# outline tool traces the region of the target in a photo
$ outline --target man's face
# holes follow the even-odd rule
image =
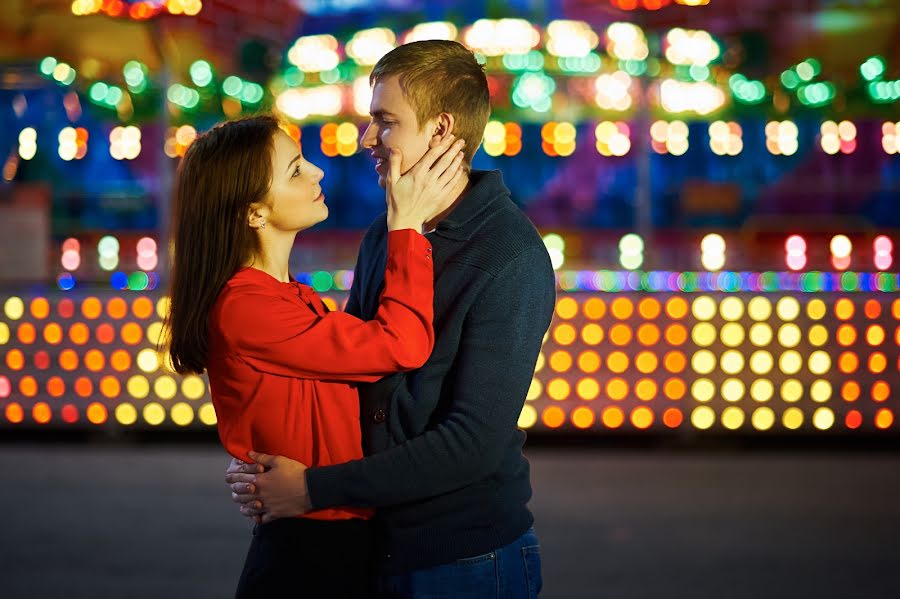
[[[405,173],[420,160],[429,148],[429,144],[435,132],[436,120],[427,123],[420,129],[414,109],[405,98],[397,75],[380,79],[374,86],[370,107],[371,121],[362,139],[362,146],[369,149],[376,160],[375,169],[379,176],[378,183],[383,188],[390,169],[389,164],[390,148],[398,148],[402,154],[401,173]]]

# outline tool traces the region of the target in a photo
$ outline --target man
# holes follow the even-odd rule
[[[389,597],[459,596],[480,597],[536,597],[541,587],[539,547],[527,505],[531,495],[528,463],[521,452],[526,434],[516,428],[538,354],[555,306],[555,281],[549,257],[537,231],[512,201],[498,171],[472,172],[447,205],[439,206],[426,227],[434,251],[436,348],[426,365],[416,371],[394,375],[359,387],[364,459],[333,466],[310,469],[289,459],[252,453],[257,465],[233,461],[226,476],[243,513],[264,522],[333,506],[376,506],[378,595]],[[472,53],[456,42],[428,41],[399,46],[380,60],[372,72],[371,122],[361,143],[373,153],[381,186],[389,174],[391,152],[400,151],[402,173],[412,167],[435,142],[452,133],[466,141],[465,160],[468,165],[480,143],[490,110],[487,80]],[[363,240],[346,310],[367,320],[375,314],[384,276],[386,229],[384,214],[374,222]]]

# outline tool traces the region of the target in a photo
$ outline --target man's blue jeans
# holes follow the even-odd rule
[[[483,555],[462,559],[452,563],[397,575],[381,576],[378,597],[385,599],[532,599],[537,598],[542,587],[540,545],[534,530],[530,530],[510,544]]]

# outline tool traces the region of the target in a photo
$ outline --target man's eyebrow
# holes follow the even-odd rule
[[[303,155],[299,154],[298,155],[291,160],[291,161],[287,166],[286,171],[289,170],[292,165],[301,158],[301,156]]]
[[[386,116],[391,116],[396,117],[396,114],[383,109],[379,109],[372,112],[370,116],[374,118],[382,118]]]

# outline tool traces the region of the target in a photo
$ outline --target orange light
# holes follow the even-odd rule
[[[663,423],[669,428],[677,428],[683,423],[683,415],[680,410],[673,408],[668,408],[663,415]]]
[[[85,354],[84,363],[87,369],[93,372],[98,372],[104,368],[105,364],[105,358],[102,352],[93,348]]]
[[[583,304],[583,311],[586,317],[592,320],[599,320],[606,314],[606,305],[603,299],[597,298],[590,298]]]
[[[857,337],[856,329],[851,324],[843,324],[838,327],[836,336],[839,344],[845,347],[849,347],[856,341]]]
[[[619,323],[613,326],[609,331],[610,340],[614,345],[621,346],[629,345],[633,337],[631,329],[628,325]]]
[[[616,319],[623,320],[629,318],[633,313],[634,309],[634,305],[628,298],[621,297],[614,300],[611,305],[611,312]]]
[[[641,401],[649,401],[655,398],[658,392],[658,387],[655,381],[648,379],[641,379],[635,386],[635,394]]]
[[[98,342],[102,344],[111,344],[115,339],[115,328],[110,324],[104,323],[96,327],[95,336]]]
[[[86,411],[86,416],[89,422],[96,425],[104,424],[107,420],[108,416],[107,408],[101,403],[94,402],[89,405]]]
[[[655,324],[645,323],[638,328],[637,335],[639,341],[642,345],[651,346],[659,342],[660,338],[660,330]]]
[[[50,396],[55,397],[61,397],[65,392],[65,384],[61,378],[56,376],[50,378],[47,382],[46,386],[47,392]]]
[[[575,328],[569,324],[565,323],[556,327],[554,331],[554,338],[559,345],[569,345],[573,343],[577,337]]]
[[[687,361],[685,354],[679,351],[670,351],[664,357],[664,365],[667,371],[674,374],[680,373],[684,371],[686,367]]]
[[[624,352],[618,351],[614,351],[607,356],[607,368],[614,373],[624,373],[628,368],[630,361],[628,357]]]
[[[557,302],[556,308],[556,312],[559,317],[567,320],[576,316],[578,312],[578,304],[572,297],[564,297]]]
[[[886,401],[890,396],[891,390],[889,384],[884,381],[876,381],[871,388],[871,394],[873,401],[880,402]]]
[[[580,354],[578,360],[578,365],[580,370],[585,373],[595,373],[601,366],[601,360],[599,354],[593,351],[588,350]]]
[[[75,382],[74,387],[76,394],[82,398],[86,398],[91,396],[93,392],[93,385],[90,379],[83,377],[79,377]]]
[[[30,310],[33,317],[37,319],[45,319],[49,315],[50,307],[48,300],[44,298],[40,297],[34,299],[31,303]]]
[[[19,390],[21,394],[27,397],[33,397],[37,395],[38,391],[38,385],[34,377],[30,376],[24,376],[19,383]]]
[[[550,408],[545,409],[542,415],[542,419],[545,425],[550,428],[559,428],[565,421],[565,414],[561,408],[554,406],[548,407]]]
[[[674,378],[669,378],[664,384],[664,393],[666,397],[672,400],[679,400],[683,398],[686,393],[686,383],[680,379]]]
[[[646,374],[654,372],[658,367],[658,359],[655,353],[648,351],[642,351],[635,357],[635,365],[639,372]]]
[[[658,317],[661,312],[661,304],[654,298],[645,298],[638,303],[638,311],[641,316],[642,317],[647,320],[652,320]]]
[[[48,423],[52,417],[52,412],[48,404],[40,402],[35,404],[32,410],[32,416],[35,422],[42,424]]]
[[[884,329],[879,325],[871,325],[866,332],[866,339],[868,344],[872,346],[877,346],[883,343],[886,335]]]
[[[119,372],[123,372],[127,370],[131,367],[131,355],[125,350],[120,349],[113,352],[110,357],[110,364],[113,369]]]
[[[593,411],[585,407],[579,407],[572,412],[571,419],[576,428],[583,429],[591,428],[595,421],[595,416]]]
[[[882,352],[876,352],[871,354],[868,361],[868,368],[871,373],[878,374],[884,372],[887,367],[887,358]]]
[[[146,297],[138,297],[132,304],[132,312],[134,316],[140,319],[146,319],[152,316],[154,309],[153,301]]]
[[[597,398],[600,392],[600,387],[596,380],[591,378],[584,378],[578,382],[576,389],[578,396],[582,399],[588,401],[592,401]]]
[[[614,429],[621,427],[625,419],[623,411],[617,407],[609,407],[604,409],[601,415],[601,420],[607,428]]]
[[[118,397],[121,391],[121,384],[114,376],[106,376],[101,379],[99,386],[101,394],[108,398],[112,399]]]
[[[56,323],[50,323],[44,328],[43,335],[44,339],[48,344],[57,345],[62,341],[63,335],[62,327]]]
[[[629,389],[627,382],[621,378],[617,377],[608,380],[606,387],[606,393],[609,398],[615,401],[623,400],[627,396]]]
[[[845,421],[846,426],[850,429],[857,429],[861,426],[863,421],[862,416],[860,412],[856,410],[851,410],[846,414]]]
[[[841,391],[841,395],[844,400],[848,402],[855,402],[860,396],[861,392],[860,385],[855,381],[847,381],[842,386]]]
[[[892,412],[886,408],[882,408],[876,412],[875,419],[875,426],[879,429],[884,430],[892,426],[894,419]]]
[[[8,421],[14,424],[21,423],[24,419],[24,411],[21,405],[17,403],[11,403],[6,406],[5,411],[5,416]]]
[[[92,320],[97,319],[100,315],[102,311],[102,305],[99,299],[95,297],[87,297],[82,303],[82,313],[85,318]]]
[[[548,396],[557,401],[562,401],[569,397],[571,390],[570,384],[565,379],[557,378],[547,383],[546,392]]]
[[[881,305],[878,300],[870,299],[865,303],[864,308],[864,312],[867,318],[873,320],[878,318],[881,314]]]
[[[74,350],[66,349],[61,352],[59,356],[59,364],[62,369],[70,372],[76,370],[79,362],[78,355]]]
[[[686,327],[679,324],[673,324],[666,329],[665,336],[668,343],[673,346],[678,346],[682,345],[686,342],[688,335]]]
[[[12,370],[16,371],[20,370],[24,367],[25,359],[23,353],[17,349],[13,349],[8,352],[6,356],[6,362],[8,367]]]
[[[686,301],[682,297],[675,296],[668,300],[665,307],[666,312],[671,319],[679,320],[685,317],[688,313],[689,307]]]
[[[582,330],[582,338],[585,343],[589,345],[598,345],[603,341],[604,335],[603,328],[599,325],[591,323],[584,326]]]
[[[840,298],[835,304],[835,314],[838,319],[843,320],[848,320],[853,317],[855,310],[853,302],[849,299],[845,298]]]
[[[127,314],[127,304],[123,298],[119,297],[113,297],[107,304],[107,313],[109,317],[118,320],[124,318]]]
[[[143,329],[137,323],[131,322],[125,324],[120,331],[120,335],[123,342],[128,345],[136,345],[142,341],[143,337]]]
[[[552,369],[557,372],[566,372],[572,367],[572,355],[565,351],[556,351],[551,356],[549,362]]]
[[[840,371],[846,374],[852,373],[856,371],[859,365],[859,360],[856,354],[852,352],[844,352],[839,357],[838,363]]]
[[[30,323],[21,323],[17,330],[17,337],[20,342],[27,345],[33,344],[36,338],[36,328]]]
[[[648,408],[643,406],[634,409],[631,414],[631,422],[636,428],[644,430],[648,428],[652,425],[654,418],[653,412]]]
[[[76,345],[84,345],[90,340],[90,329],[84,323],[75,323],[69,327],[69,339]]]

